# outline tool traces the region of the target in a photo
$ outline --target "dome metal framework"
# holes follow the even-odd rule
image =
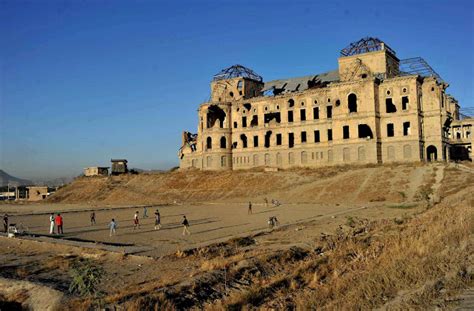
[[[412,75],[416,74],[422,77],[432,77],[436,78],[438,82],[444,82],[440,76],[423,58],[419,57],[411,58],[400,60],[399,64],[400,70],[401,75]]]
[[[230,67],[226,68],[222,70],[218,73],[213,76],[213,81],[223,80],[230,79],[238,77],[241,77],[249,79],[260,82],[264,81],[263,80],[263,78],[252,70],[244,66],[237,64]]]
[[[393,50],[381,40],[377,38],[371,37],[366,37],[354,42],[350,43],[348,46],[340,51],[341,56],[350,56],[365,53],[382,50],[384,49],[387,50],[394,55],[397,53]]]

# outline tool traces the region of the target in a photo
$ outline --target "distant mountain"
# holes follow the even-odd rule
[[[34,183],[30,180],[23,179],[15,177],[10,175],[4,171],[0,169],[0,186],[7,186],[8,184],[11,186],[29,185],[33,185]]]
[[[62,186],[67,184],[73,181],[74,179],[74,177],[58,177],[60,178],[50,179],[50,180],[36,179],[34,180],[35,184],[35,185],[39,185],[51,187]]]

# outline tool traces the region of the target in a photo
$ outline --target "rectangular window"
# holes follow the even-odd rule
[[[395,113],[397,111],[396,107],[393,102],[392,99],[393,98],[386,98],[386,113]]]
[[[328,141],[332,141],[333,139],[332,133],[332,129],[328,129],[327,131]]]
[[[407,96],[403,96],[402,99],[402,110],[407,110],[408,108],[409,101],[409,97]]]
[[[253,141],[254,147],[258,147],[259,143],[258,138],[258,136],[254,136],[253,139]]]
[[[243,128],[247,127],[247,118],[246,117],[242,117],[242,126]]]
[[[289,148],[295,147],[294,146],[294,133],[289,133],[289,137],[288,135],[289,141]]]
[[[390,123],[388,124],[387,125],[387,137],[394,137],[394,124]]]
[[[282,145],[282,134],[276,134],[276,144],[278,145]]]
[[[315,120],[319,119],[319,107],[314,107],[313,110],[313,119]]]
[[[288,111],[288,122],[293,122],[293,111]]]
[[[314,141],[315,143],[319,143],[320,141],[320,132],[319,130],[315,130],[314,133]]]
[[[259,116],[255,115],[253,116],[252,117],[252,121],[251,119],[250,126],[253,127],[258,126],[258,117]]]
[[[403,125],[403,135],[406,136],[410,135],[410,122],[404,122]]]
[[[304,132],[301,132],[301,143],[305,143],[307,142],[307,138],[306,131],[302,131]]]
[[[327,106],[327,118],[330,119],[332,118],[332,106]]]
[[[267,131],[265,135],[265,140],[264,144],[265,148],[269,148],[270,146],[270,141],[271,133],[272,133],[271,131]]]
[[[349,126],[343,126],[343,139],[349,139],[350,135],[349,130]]]
[[[300,112],[300,121],[305,121],[306,119],[306,114],[305,109],[301,109]]]

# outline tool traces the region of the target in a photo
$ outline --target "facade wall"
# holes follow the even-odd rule
[[[383,50],[339,59],[339,69],[340,81],[331,83],[323,87],[273,96],[254,96],[254,91],[262,88],[261,83],[241,78],[229,79],[227,89],[216,87],[216,81],[211,86],[211,101],[200,106],[198,114],[198,137],[195,151],[184,147],[180,164],[181,168],[192,167],[208,170],[244,169],[263,166],[284,168],[295,167],[314,167],[341,164],[407,162],[430,160],[447,160],[449,143],[445,125],[452,118],[457,108],[444,92],[447,85],[438,82],[433,78],[421,78],[416,75],[398,76],[398,58]],[[436,148],[436,158],[428,158],[429,151],[433,152]],[[237,84],[243,92],[236,96]],[[222,138],[226,144],[220,144]],[[231,91],[233,96],[226,93]]]
[[[48,193],[48,191],[47,187],[38,186],[34,186],[32,187],[27,187],[28,193],[28,201],[38,201],[43,200],[47,197]]]

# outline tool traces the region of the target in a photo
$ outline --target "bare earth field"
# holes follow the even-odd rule
[[[9,213],[11,222],[22,225],[29,235],[16,238],[0,237],[0,306],[54,310],[68,308],[76,310],[103,308],[126,310],[161,309],[309,309],[397,309],[454,308],[458,303],[456,297],[464,289],[472,285],[472,247],[474,174],[470,166],[421,165],[404,165],[330,168],[317,170],[293,170],[269,173],[252,171],[216,173],[191,171],[106,178],[79,179],[62,189],[44,204],[2,204],[0,210]],[[71,268],[76,262],[85,260],[103,268],[103,276],[94,296],[80,296],[67,292],[72,280]],[[65,224],[63,236],[48,236],[49,212],[62,212]],[[183,237],[181,223],[183,214],[189,219],[191,235]],[[107,225],[111,218],[118,220],[117,236],[110,237]],[[155,208],[160,210],[163,227],[159,230],[153,230]],[[266,220],[275,215],[281,223],[277,229],[269,230]],[[132,219],[135,211],[140,211],[141,229],[133,230]],[[276,207],[263,205],[263,197],[278,199],[283,205]],[[91,210],[96,212],[97,225],[88,224]],[[148,205],[148,218],[142,218],[142,205]],[[253,215],[247,215],[248,201],[253,202]],[[427,200],[422,199],[427,188],[431,194]]]

